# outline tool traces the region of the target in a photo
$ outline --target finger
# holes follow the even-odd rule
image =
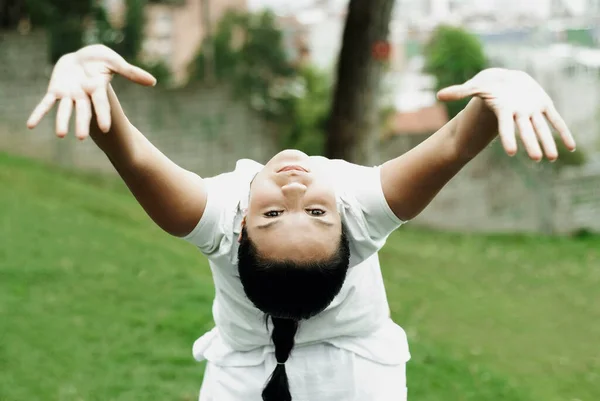
[[[576,143],[572,134],[569,129],[567,125],[553,105],[552,105],[546,109],[544,113],[546,117],[558,132],[561,137],[563,142],[567,148],[571,151],[575,151],[576,147]]]
[[[82,96],[77,98],[76,101],[76,137],[82,140],[89,136],[89,131],[91,119],[92,117],[91,104],[90,100],[86,94]]]
[[[447,102],[448,101],[454,101],[462,99],[477,94],[478,92],[475,88],[467,84],[463,84],[459,85],[455,85],[444,88],[437,92],[437,96],[438,100]]]
[[[534,131],[529,117],[517,116],[515,120],[520,133],[521,138],[525,148],[530,158],[536,161],[540,161],[543,156],[541,149]]]
[[[102,132],[107,133],[110,129],[111,123],[111,119],[110,104],[108,99],[107,90],[105,87],[100,87],[93,92],[92,95],[93,108],[96,115],[98,126]]]
[[[59,104],[58,109],[56,121],[56,134],[61,138],[65,136],[68,132],[69,124],[72,112],[73,106],[73,100],[70,98],[62,98]]]
[[[545,154],[547,158],[551,161],[555,161],[558,156],[558,151],[552,134],[549,127],[545,120],[541,114],[534,114],[531,119],[534,128],[541,143]]]
[[[497,113],[498,127],[498,132],[503,146],[508,155],[513,156],[517,153],[518,148],[516,139],[515,130],[514,117],[512,112],[507,112],[501,111]]]
[[[48,93],[43,98],[35,108],[29,118],[27,122],[27,127],[31,129],[38,125],[41,120],[49,111],[55,103],[57,99],[55,95]]]
[[[156,78],[146,71],[129,63],[122,57],[115,52],[111,52],[109,59],[109,64],[113,71],[125,77],[133,82],[146,86],[155,86],[157,81]]]

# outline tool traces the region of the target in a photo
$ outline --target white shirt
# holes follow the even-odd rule
[[[391,320],[377,252],[381,249],[390,233],[403,224],[390,209],[382,191],[379,167],[365,167],[338,160],[331,160],[321,157],[312,157],[314,163],[325,163],[324,168],[331,173],[334,180],[337,205],[347,231],[351,254],[349,270],[343,287],[332,303],[320,314],[301,323],[295,338],[296,347],[317,343],[326,343],[357,354],[374,362],[387,365],[406,363],[410,357],[405,331]],[[238,161],[234,171],[205,179],[207,191],[207,204],[202,217],[195,229],[183,238],[198,247],[209,260],[216,290],[213,306],[213,315],[216,327],[194,342],[193,355],[199,361],[206,360],[222,366],[254,366],[264,362],[266,355],[274,351],[263,313],[254,306],[245,295],[237,271],[238,236],[240,232],[243,212],[247,207],[251,180],[264,166],[252,160],[244,159]]]

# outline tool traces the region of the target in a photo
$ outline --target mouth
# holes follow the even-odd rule
[[[287,165],[277,171],[277,173],[279,173],[289,171],[295,171],[308,172],[308,170],[307,170],[301,166],[297,165]]]

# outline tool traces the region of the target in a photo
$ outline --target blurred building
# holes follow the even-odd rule
[[[292,60],[308,63],[322,70],[330,72],[334,69],[341,49],[342,39],[347,12],[347,0],[319,0],[302,7],[290,7],[286,9],[279,9],[279,24],[284,36],[284,44]],[[391,47],[389,65],[390,71],[399,70],[404,62],[404,40],[407,33],[404,26],[392,23],[390,27],[390,35],[389,39]]]
[[[584,20],[590,21],[590,17],[600,14],[600,0],[539,0],[533,1],[511,0],[397,0],[397,4],[394,17],[420,29],[431,29],[441,23],[450,24],[459,24],[468,28],[475,27],[480,30],[490,26],[505,28],[509,27],[533,25],[545,22],[552,18],[564,18]]]
[[[286,13],[278,16],[278,23],[283,35],[285,49],[292,61],[312,65],[322,70],[330,71],[334,67],[340,49],[345,16],[345,10],[332,10],[316,6],[312,6],[301,10],[297,10],[292,13]]]
[[[289,60],[296,65],[304,65],[310,62],[310,53],[308,33],[307,27],[300,22],[294,15],[286,15],[278,18],[278,24],[282,33],[283,46]]]
[[[227,10],[247,10],[247,0],[166,0],[161,2],[157,1],[151,2],[147,5],[146,14],[146,34],[142,49],[141,57],[147,60],[160,60],[166,63],[173,75],[174,85],[184,83],[188,77],[188,66],[195,56],[205,36],[206,27],[203,2],[207,1],[210,15],[208,19],[213,29]],[[111,22],[118,26],[123,23],[125,15],[125,0],[101,0],[108,13]]]

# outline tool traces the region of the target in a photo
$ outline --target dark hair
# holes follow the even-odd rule
[[[301,262],[285,260],[270,260],[260,255],[256,247],[249,237],[246,228],[243,226],[238,253],[238,272],[246,295],[257,308],[266,314],[267,325],[269,317],[273,324],[272,339],[274,344],[277,364],[261,395],[264,401],[291,401],[291,398],[285,364],[294,345],[294,338],[301,320],[307,319],[321,312],[330,304],[341,289],[345,279],[349,264],[350,252],[345,230],[342,228],[339,245],[333,255],[324,260]]]

